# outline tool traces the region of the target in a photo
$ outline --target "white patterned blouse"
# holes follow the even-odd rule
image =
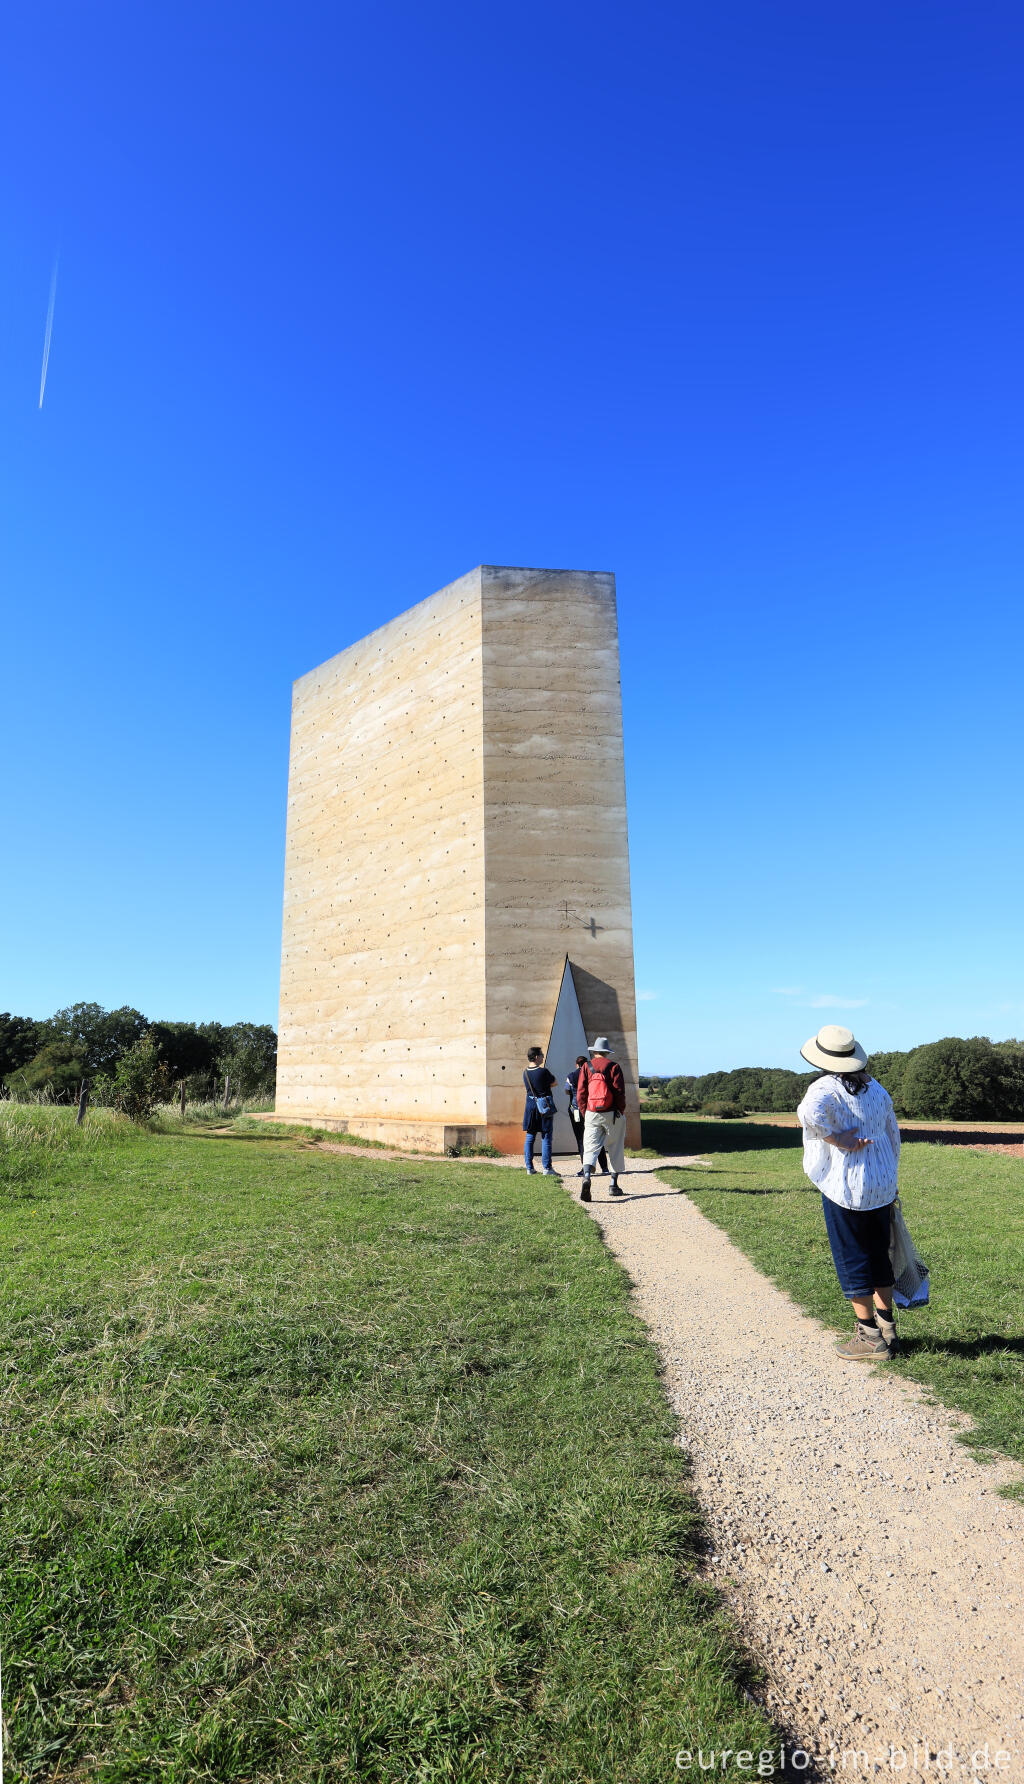
[[[859,1095],[846,1090],[839,1076],[827,1074],[811,1084],[797,1111],[804,1133],[804,1172],[826,1197],[843,1207],[862,1211],[886,1206],[894,1200],[898,1191],[897,1180],[901,1141],[891,1099],[883,1087],[871,1078]],[[874,1143],[851,1155],[827,1143],[824,1135],[851,1132]]]

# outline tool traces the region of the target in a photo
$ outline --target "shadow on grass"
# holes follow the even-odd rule
[[[787,1128],[742,1121],[689,1121],[684,1117],[679,1118],[650,1116],[642,1119],[642,1135],[644,1147],[652,1147],[660,1154],[772,1150],[802,1148],[803,1138],[800,1128]]]
[[[304,1135],[277,1133],[223,1132],[192,1126],[187,1126],[181,1130],[161,1129],[152,1130],[154,1138],[187,1138],[221,1143],[226,1142],[251,1142],[264,1143],[272,1142],[309,1146],[316,1143]]]
[[[774,1197],[782,1197],[801,1192],[796,1186],[748,1186],[731,1182],[727,1184],[706,1185],[708,1189],[712,1189],[717,1193],[755,1198]],[[688,1189],[699,1195],[699,1187],[690,1185]]]
[[[677,1174],[687,1178],[680,1186],[680,1191],[698,1197],[704,1190],[716,1193],[749,1196],[784,1196],[807,1194],[817,1197],[821,1193],[809,1183],[795,1182],[778,1185],[748,1185],[737,1182],[738,1178],[754,1176],[758,1174],[751,1170],[714,1166],[701,1167],[666,1165],[660,1168],[658,1175],[663,1178]]]
[[[244,1142],[289,1144],[307,1150],[318,1150],[324,1142],[334,1142],[371,1157],[388,1149],[381,1143],[362,1139],[341,1132],[303,1128],[284,1129],[277,1127],[255,1131],[187,1124],[182,1128],[156,1128],[151,1130],[155,1138],[193,1138],[216,1142]],[[419,1164],[424,1162],[421,1156],[409,1153],[408,1162]],[[402,1158],[393,1162],[406,1162]]]
[[[969,1359],[1004,1353],[1024,1355],[1024,1337],[1012,1337],[990,1334],[971,1340],[952,1340],[939,1337],[915,1337],[906,1335],[905,1329],[901,1327],[900,1336],[902,1352],[907,1355],[944,1354]]]
[[[992,1128],[981,1128],[969,1131],[944,1128],[912,1128],[901,1126],[901,1140],[904,1145],[919,1143],[948,1146],[991,1146],[995,1144],[1003,1144],[1020,1148],[1024,1157],[1024,1140],[1018,1133]]]

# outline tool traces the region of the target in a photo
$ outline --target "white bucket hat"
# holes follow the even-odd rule
[[[597,1054],[610,1056],[612,1052],[612,1047],[607,1037],[603,1036],[598,1036],[589,1050],[593,1054]]]
[[[867,1065],[868,1055],[849,1029],[835,1025],[825,1025],[800,1048],[801,1056],[815,1067],[830,1073],[851,1074],[861,1071]]]

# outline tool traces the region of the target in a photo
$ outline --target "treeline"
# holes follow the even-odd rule
[[[680,1113],[699,1112],[720,1115],[754,1112],[793,1112],[816,1073],[801,1074],[782,1068],[745,1067],[696,1076],[640,1077],[639,1084],[650,1092],[643,1107],[650,1112]]]
[[[1024,1043],[1014,1038],[994,1043],[986,1037],[948,1037],[906,1052],[878,1053],[869,1062],[869,1069],[891,1094],[896,1112],[910,1118],[1024,1120]]]
[[[993,1043],[988,1037],[948,1037],[904,1052],[880,1052],[870,1057],[868,1070],[890,1093],[897,1114],[909,1119],[974,1120],[1024,1120],[1024,1042],[1012,1039]],[[639,1083],[650,1092],[644,1107],[650,1112],[754,1113],[794,1111],[816,1073],[749,1067],[697,1076],[641,1077]]]
[[[214,1095],[229,1077],[232,1091],[243,1098],[274,1094],[278,1037],[269,1025],[153,1021],[129,1006],[108,1012],[96,1003],[79,1003],[60,1010],[44,1021],[0,1013],[0,1094],[17,1099],[46,1098],[60,1103],[76,1100],[84,1082],[93,1101],[120,1103],[125,1084],[147,1083],[156,1101],[162,1091],[171,1096],[184,1084],[187,1100],[198,1101]]]

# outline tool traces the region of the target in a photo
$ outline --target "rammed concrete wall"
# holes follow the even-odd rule
[[[624,1068],[631,1105],[629,1143],[639,1145],[634,974],[615,583],[611,573],[484,567],[482,583],[488,1125],[496,1142],[511,1149],[522,1115],[521,1062],[529,1044],[547,1045],[567,952],[570,957],[588,1039],[607,1033]]]
[[[413,1125],[431,1145],[438,1123],[485,1124],[483,726],[480,573],[475,570],[297,681],[294,687],[286,852],[277,1108],[295,1119],[330,1117],[374,1138]]]
[[[607,1032],[625,1069],[630,1097],[629,1141],[638,1143],[634,985],[614,581],[611,575],[481,566],[295,683],[289,784],[277,1109],[293,1119],[337,1123],[370,1137],[432,1147],[489,1137],[509,1150],[521,1145],[522,1065],[527,1045],[547,1043],[567,951],[589,1036]]]

